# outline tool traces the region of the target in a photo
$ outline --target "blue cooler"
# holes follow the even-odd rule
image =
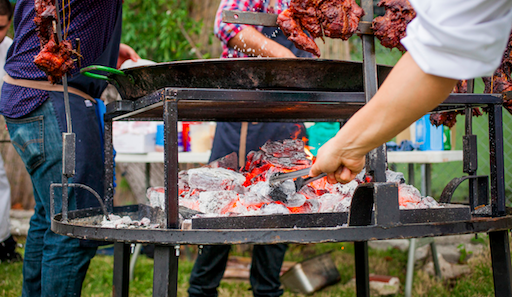
[[[425,115],[416,122],[416,143],[419,144],[419,149],[423,151],[434,150],[443,150],[443,126],[436,127],[430,123],[430,115]]]

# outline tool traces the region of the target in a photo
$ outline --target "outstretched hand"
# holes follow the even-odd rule
[[[140,58],[140,56],[136,53],[134,49],[129,46],[125,44],[121,43],[119,49],[119,54],[117,62],[117,69],[119,69],[124,62],[129,59],[130,59],[135,62],[137,62]]]
[[[318,151],[318,156],[310,171],[310,176],[317,176],[323,172],[327,173],[327,181],[332,184],[340,182],[341,183],[347,183],[354,179],[359,172],[364,168],[365,162],[365,155],[357,156],[348,156],[346,151],[344,151],[342,141],[339,141],[338,136],[336,136],[323,145]]]

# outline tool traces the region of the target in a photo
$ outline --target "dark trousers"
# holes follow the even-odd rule
[[[250,276],[250,281],[254,297],[267,296],[281,296],[283,291],[280,287],[279,275],[284,257],[287,248],[287,244],[277,244],[273,245],[254,245]],[[193,268],[190,279],[190,285],[188,292],[190,297],[214,297],[218,296],[217,289],[222,278],[227,264],[228,256],[231,246],[227,245],[217,245],[215,246],[204,246],[202,252],[198,257]]]

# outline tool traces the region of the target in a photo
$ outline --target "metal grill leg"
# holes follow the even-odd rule
[[[501,231],[489,232],[490,245],[492,262],[495,296],[497,297],[508,296],[508,297],[512,296],[512,273],[509,240],[508,230]]]
[[[368,250],[368,245],[366,241],[362,242],[354,242],[355,256],[355,267],[356,283],[356,287],[357,297],[370,297],[369,278],[369,273]]]
[[[175,254],[175,250],[173,246],[160,246],[156,245],[154,253],[154,265],[153,288],[153,297],[177,297],[178,271],[178,258]]]
[[[130,250],[130,245],[123,243],[114,243],[114,262],[113,285],[113,297],[125,297],[129,296],[129,272]]]

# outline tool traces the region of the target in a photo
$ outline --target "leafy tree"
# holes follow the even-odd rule
[[[203,22],[197,22],[189,16],[189,7],[190,1],[180,0],[155,0],[151,1],[137,0],[125,0],[123,6],[123,31],[122,42],[127,44],[134,48],[141,57],[158,62],[199,58],[202,54],[199,54],[193,39],[200,31]]]

